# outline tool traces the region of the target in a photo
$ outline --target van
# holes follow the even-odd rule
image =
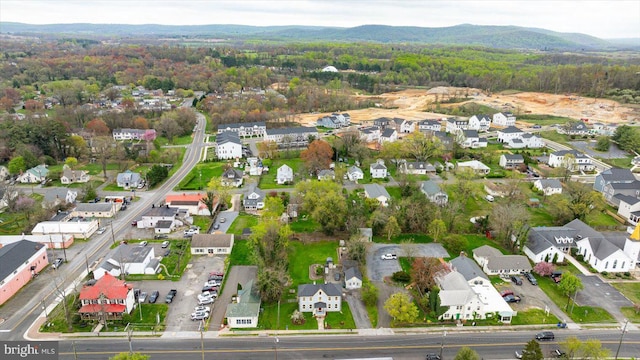
[[[486,195],[485,198],[487,201],[492,202],[494,201],[494,197],[491,195]]]
[[[554,333],[550,331],[544,331],[539,333],[535,335],[536,340],[540,341],[544,340],[551,341],[555,339]]]

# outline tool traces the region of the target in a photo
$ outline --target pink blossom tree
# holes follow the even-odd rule
[[[536,264],[533,270],[535,273],[541,276],[548,276],[552,274],[555,269],[555,267],[552,263],[546,262],[541,262],[537,264]]]

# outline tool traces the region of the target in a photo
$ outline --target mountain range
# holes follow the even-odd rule
[[[171,37],[210,38],[236,40],[313,41],[400,43],[457,45],[470,45],[497,48],[563,51],[640,50],[640,38],[620,39],[602,39],[579,33],[562,33],[544,29],[513,26],[493,26],[464,24],[448,27],[414,27],[375,25],[366,25],[348,28],[309,26],[259,26],[237,25],[161,25],[91,24],[85,23],[37,25],[12,22],[0,22],[0,34],[47,34],[97,38],[114,37],[128,38],[133,37]]]

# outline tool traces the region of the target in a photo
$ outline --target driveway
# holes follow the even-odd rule
[[[352,291],[346,293],[345,299],[349,305],[355,323],[356,329],[368,329],[372,328],[372,327],[365,305],[361,299],[360,292],[358,291]]]
[[[242,286],[251,280],[255,280],[257,277],[257,266],[233,266],[229,272],[225,275],[224,287],[222,292],[216,300],[210,320],[209,325],[209,330],[213,331],[217,331],[221,328],[226,312],[227,305],[231,303],[231,297],[237,293],[238,283]],[[220,259],[224,259],[222,256]]]
[[[220,212],[214,222],[214,226],[211,227],[211,233],[217,232],[218,233],[226,233],[231,225],[237,217],[239,213],[238,211],[232,211],[228,210],[226,211]],[[214,230],[215,223],[219,225],[219,229]],[[223,222],[219,222],[223,218],[226,220]]]
[[[602,307],[614,317],[618,322],[624,322],[625,316],[620,312],[620,308],[626,306],[633,306],[633,303],[630,301],[616,289],[609,284],[604,282],[597,276],[586,276],[582,274],[576,275],[580,278],[584,286],[584,289],[578,292],[576,298],[576,302],[581,305]]]
[[[439,244],[432,243],[428,244],[413,244],[406,246],[395,244],[371,244],[368,250],[367,257],[367,269],[369,277],[372,281],[382,281],[387,276],[391,276],[393,273],[401,270],[398,260],[382,260],[381,255],[389,253],[397,254],[400,257],[406,256],[405,250],[410,251],[413,257],[449,257],[449,253]]]

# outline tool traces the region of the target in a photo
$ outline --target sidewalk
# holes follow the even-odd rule
[[[569,254],[565,254],[565,258],[577,268],[583,275],[588,276],[597,276],[597,274],[592,273],[585,267],[579,262]]]

